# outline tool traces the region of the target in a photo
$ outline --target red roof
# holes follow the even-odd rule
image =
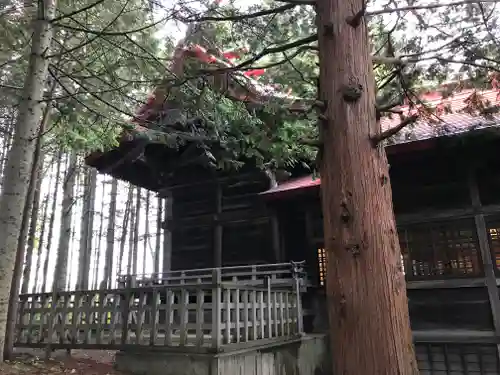
[[[419,120],[401,131],[391,139],[393,144],[398,144],[463,133],[468,131],[500,125],[500,113],[493,113],[488,117],[479,115],[477,110],[468,108],[470,99],[475,93],[480,98],[480,102],[488,106],[500,105],[500,85],[496,77],[493,77],[491,83],[492,89],[477,91],[473,89],[468,89],[456,92],[451,96],[444,98],[441,93],[437,91],[428,93],[420,96],[425,105],[436,109],[434,114],[422,115],[422,109],[419,114]],[[302,99],[280,92],[269,86],[262,85],[250,76],[261,75],[262,71],[250,72],[233,71],[232,74],[240,76],[246,84],[245,88],[241,90],[241,84],[237,86],[240,90],[234,90],[228,94],[236,99],[244,101],[264,102],[271,97],[280,97],[287,102],[290,108],[296,108],[308,107]],[[184,57],[189,57],[197,59],[204,63],[214,65],[221,68],[228,68],[236,66],[232,60],[239,58],[242,51],[234,51],[220,52],[218,56],[210,53],[198,44],[188,46],[178,46],[174,60],[178,64],[171,69],[176,73],[181,74]],[[260,194],[269,196],[276,194],[291,193],[320,186],[320,179],[307,176],[285,182]],[[150,113],[161,109],[164,104],[166,93],[157,88],[146,104],[138,112],[135,119],[138,125],[143,123]],[[383,131],[398,125],[401,120],[397,114],[389,118],[381,118],[381,125]],[[418,109],[406,105],[395,109],[400,110],[406,115],[416,113]],[[147,130],[143,127],[137,126],[138,130]],[[417,108],[422,106],[417,104]]]
[[[316,186],[320,186],[320,178],[316,176],[316,178],[312,175],[307,176],[289,180],[279,185],[261,193],[261,195],[275,194],[280,193],[287,192],[291,192],[311,188]]]
[[[426,100],[426,104],[431,107],[436,107],[442,110],[436,110],[436,115],[431,115],[430,118],[422,118],[412,125],[404,129],[394,137],[393,143],[402,143],[448,135],[453,135],[481,128],[493,126],[500,124],[500,114],[497,113],[488,118],[479,115],[475,113],[468,113],[463,110],[467,108],[466,100],[474,93],[474,90],[465,90],[455,94],[451,97],[445,99],[435,94],[424,96],[421,100]],[[483,101],[492,105],[500,105],[500,90],[496,88],[482,91],[477,91]],[[384,117],[381,121],[382,131],[395,126],[401,121],[395,114],[392,119]],[[400,109],[407,113],[412,113],[407,106]],[[444,107],[448,107],[451,113],[442,112]]]
[[[497,112],[488,118],[473,113],[471,114],[464,112],[466,105],[466,100],[473,94],[474,90],[465,90],[447,99],[443,99],[435,94],[431,94],[432,101],[428,98],[424,98],[429,106],[447,105],[453,113],[442,114],[436,115],[435,119],[426,120],[424,119],[417,121],[413,126],[403,130],[400,134],[396,135],[395,143],[403,143],[449,135],[454,135],[474,130],[500,125],[500,116]],[[311,175],[293,179],[261,193],[265,196],[295,192],[320,186],[321,182],[320,178],[315,178]],[[483,100],[490,103],[490,105],[500,104],[500,91],[495,89],[478,92]],[[397,115],[392,119],[385,118],[381,120],[382,129],[385,130],[398,124],[400,120]],[[408,107],[399,108],[406,112],[410,112]]]

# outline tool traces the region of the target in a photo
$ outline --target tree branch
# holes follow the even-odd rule
[[[315,1],[313,0],[274,0],[277,2],[285,3],[290,4],[294,4],[294,6],[303,5],[315,5]]]
[[[305,38],[300,39],[290,43],[284,44],[278,47],[266,48],[258,54],[251,58],[233,67],[229,68],[229,70],[239,70],[245,67],[254,63],[259,60],[268,55],[285,52],[288,50],[299,47],[312,42],[317,41],[318,38],[316,34]]]
[[[111,31],[107,32],[102,30],[96,30],[76,27],[58,23],[56,23],[53,25],[61,28],[79,32],[87,33],[101,36],[105,35],[106,36],[123,36],[136,33],[147,30],[160,24],[169,19],[171,17],[164,17],[157,21],[139,28],[130,30],[122,31],[111,32]]]
[[[90,44],[101,36],[101,34],[98,34],[93,37],[88,39],[84,42],[67,50],[63,53],[52,55],[47,56],[47,58],[59,57],[59,55],[62,56],[63,54],[70,53],[85,46]],[[118,13],[100,32],[104,32],[108,29],[113,26],[118,19],[125,11],[128,1],[127,1],[123,7],[122,7]],[[66,17],[72,18],[75,12],[67,14],[63,17],[67,18]],[[53,20],[53,21],[57,20],[57,18]],[[104,0],[100,0],[98,1],[102,1]],[[58,18],[61,19],[63,18]]]
[[[480,0],[482,1],[474,0],[461,0],[463,1],[458,1],[446,3],[439,3],[423,5],[414,5],[397,8],[386,9],[382,9],[366,13],[366,16],[374,16],[391,13],[418,10],[427,10],[439,8],[444,7],[465,5],[474,4],[481,2],[484,3],[495,3],[500,2],[500,0]]]
[[[413,123],[418,119],[418,115],[412,115],[404,120],[399,124],[396,126],[386,130],[375,136],[371,137],[371,141],[374,147],[375,147],[383,141],[393,136],[407,126]]]
[[[66,14],[62,14],[61,16],[55,18],[50,21],[51,23],[59,21],[76,15],[80,13],[86,12],[88,10],[92,9],[92,8],[97,6],[104,2],[106,0],[97,0],[97,1],[82,8],[71,12]]]
[[[276,8],[268,9],[253,13],[230,16],[218,17],[214,16],[192,17],[180,18],[178,19],[184,22],[194,22],[217,21],[239,21],[256,18],[272,14],[280,13],[293,8],[297,5],[291,4],[287,4]]]
[[[412,60],[404,60],[400,58],[396,57],[382,56],[372,56],[372,62],[375,64],[397,65],[404,65],[411,62],[415,62]]]

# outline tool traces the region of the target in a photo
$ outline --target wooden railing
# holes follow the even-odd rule
[[[241,346],[258,344],[263,341],[288,339],[302,333],[302,310],[298,280],[294,288],[274,287],[270,280],[263,286],[247,286],[239,284],[221,282],[221,271],[214,270],[211,283],[160,286],[107,290],[28,294],[20,296],[16,329],[15,347],[44,347],[48,349],[69,348],[92,348],[119,349],[131,346],[145,346],[169,348],[179,347],[189,351],[217,351],[229,346]]]
[[[243,283],[246,285],[263,285],[270,278],[273,285],[277,286],[279,284],[286,286],[294,285],[297,274],[300,274],[301,286],[305,286],[307,282],[306,274],[303,272],[304,266],[304,261],[298,262],[237,266],[233,266],[218,268],[208,268],[170,271],[170,272],[130,275],[122,275],[118,276],[118,287],[140,287],[158,285],[180,285],[192,283],[202,284],[211,282],[214,270],[219,270],[222,282]]]

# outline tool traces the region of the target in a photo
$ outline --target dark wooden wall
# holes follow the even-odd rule
[[[197,171],[192,169],[184,176],[178,176],[176,184],[169,192],[172,204],[172,217],[166,226],[171,235],[172,246],[171,251],[171,268],[175,270],[265,263],[275,262],[276,258],[273,239],[272,220],[272,213],[257,194],[269,188],[269,181],[265,173],[236,173],[231,176],[223,175],[210,175],[202,170]]]
[[[467,144],[391,156],[389,160],[394,205],[406,276],[411,322],[417,342],[470,342],[492,344],[500,340],[500,302],[498,296],[500,269],[500,157],[497,152],[499,144],[495,142],[478,146]],[[277,262],[293,260],[307,260],[309,277],[317,283],[308,296],[325,296],[319,281],[318,262],[318,249],[323,248],[323,228],[318,190],[311,189],[297,196],[275,201],[266,202],[257,194],[269,188],[269,181],[264,173],[240,173],[229,176],[211,176],[210,182],[198,183],[207,176],[189,171],[171,191],[173,202],[173,217],[168,226],[172,236],[172,269],[181,269]],[[316,312],[311,316],[317,319],[321,301],[311,299],[303,304]],[[324,326],[324,321],[319,323],[305,322],[309,327]]]
[[[389,158],[393,199],[407,282],[409,304],[412,328],[425,343],[427,339],[450,342],[500,342],[500,305],[498,289],[500,282],[500,155],[497,151],[500,145],[496,142],[485,142],[478,145],[467,143],[425,152],[393,156]],[[319,198],[313,201],[308,196],[302,203],[309,225],[309,230],[302,230],[309,235],[306,240],[308,251],[315,254],[322,245],[323,230]],[[287,249],[295,243],[297,234],[286,234],[282,244]],[[298,210],[298,203],[288,202]]]

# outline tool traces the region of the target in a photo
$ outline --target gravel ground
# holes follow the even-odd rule
[[[16,349],[15,358],[11,361],[0,364],[0,374],[3,375],[64,375],[70,374],[79,375],[125,375],[124,373],[114,370],[113,366],[115,351],[90,350],[73,350],[70,357],[65,351],[56,351],[52,353],[52,358],[46,362],[44,359],[44,350],[40,349]]]

